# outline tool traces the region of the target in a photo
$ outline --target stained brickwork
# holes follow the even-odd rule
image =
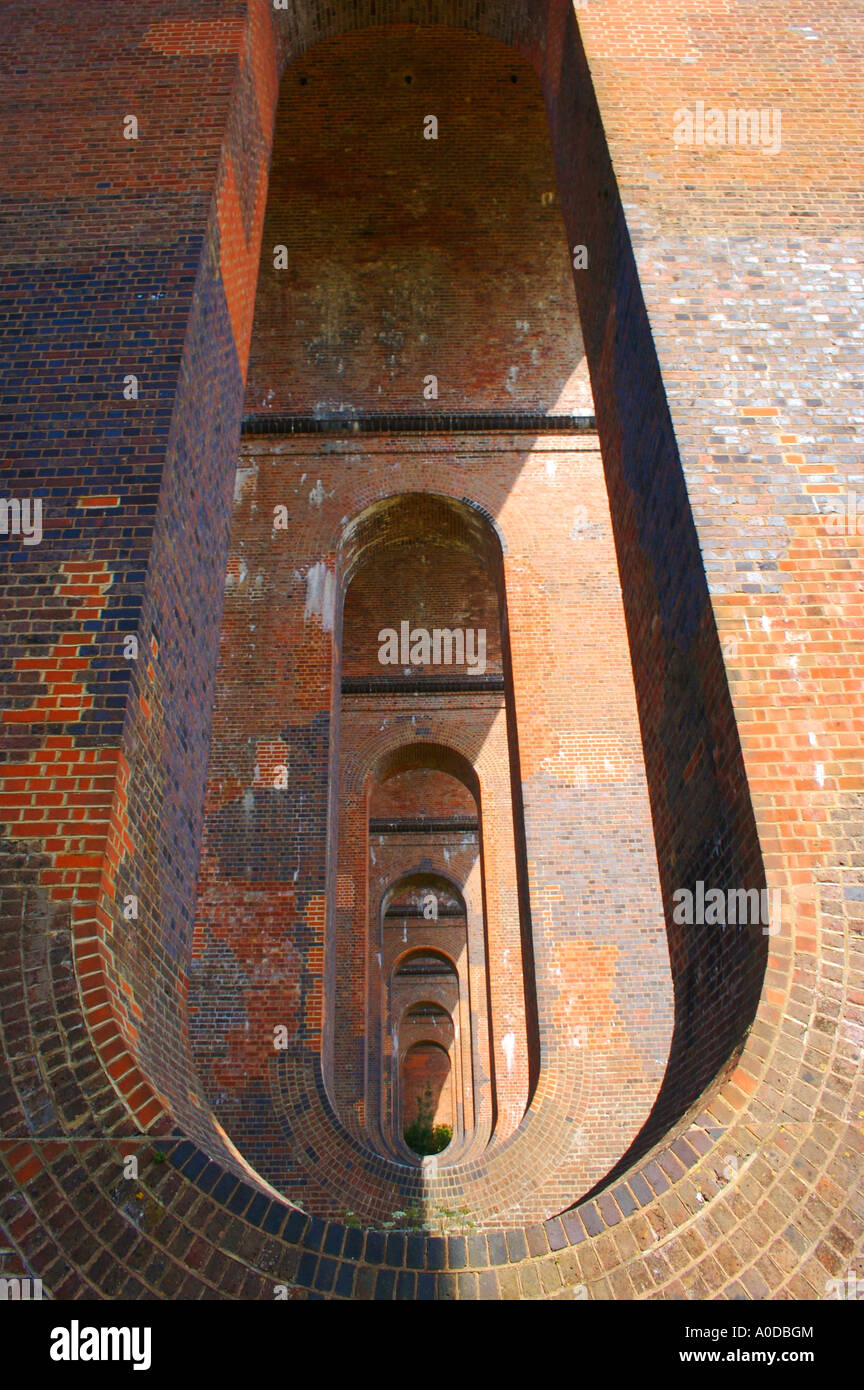
[[[418,32],[403,25],[382,37],[372,29],[314,48],[288,69],[280,93],[259,279],[247,396],[248,412],[328,414],[364,410],[533,410],[567,413],[590,409],[590,389],[578,318],[572,312],[573,288],[540,83],[529,66],[508,48],[448,30]],[[437,123],[433,139],[427,120],[431,114]],[[273,248],[285,248],[281,264]]]
[[[228,586],[204,850],[215,830],[222,844],[226,804],[241,809],[268,797],[269,819],[253,824],[249,845],[259,864],[233,875],[223,856],[202,878],[201,964],[192,981],[191,1005],[205,1018],[212,999],[234,981],[233,1005],[221,1000],[234,1035],[228,1038],[195,1026],[196,1057],[227,1133],[259,1171],[284,1190],[298,1191],[298,1135],[319,1112],[300,1097],[289,1103],[290,1136],[267,1106],[280,1065],[268,1043],[281,1022],[289,1028],[289,1053],[318,1055],[324,1027],[324,1074],[340,1119],[357,1143],[373,1120],[359,1108],[364,1076],[385,1064],[375,1045],[377,1012],[368,1013],[381,943],[367,931],[376,902],[396,876],[420,865],[404,838],[373,835],[367,889],[367,795],[394,754],[411,762],[414,747],[453,749],[451,770],[474,766],[482,810],[482,883],[476,836],[430,835],[423,846],[428,868],[455,876],[472,913],[485,920],[487,962],[471,996],[472,1024],[489,1033],[497,1088],[496,1149],[429,1182],[431,1198],[481,1210],[488,1221],[505,1218],[496,1208],[503,1185],[520,1209],[547,1216],[574,1187],[586,1189],[621,1155],[645,1121],[660,1084],[670,1043],[672,995],[647,794],[606,498],[596,446],[545,437],[529,448],[514,438],[319,443],[250,441],[241,464],[243,486],[235,513],[231,549],[244,560],[245,579]],[[339,678],[328,644],[339,635],[337,561],[329,610],[323,557],[338,555],[342,531],[349,535],[348,574],[355,551],[377,553],[380,533],[362,518],[391,492],[394,466],[406,498],[441,488],[445,467],[475,506],[480,535],[483,513],[497,517],[503,548],[514,720],[524,822],[540,1059],[532,1086],[525,969],[511,967],[523,950],[512,790],[513,756],[504,697],[493,693],[344,697],[336,747],[341,763],[335,918],[326,926],[316,885],[326,881],[326,824],[308,813],[324,801],[328,769],[321,743],[302,744],[291,723],[306,729],[313,699],[328,713]],[[293,779],[305,814],[306,862],[287,857],[276,872],[270,854]],[[346,1195],[343,1174],[329,1199],[319,1192],[326,1173],[319,1165],[302,1202],[326,1214],[385,1210],[383,1193]],[[287,788],[259,792],[252,784],[253,748],[278,736],[291,750]],[[263,958],[296,975],[287,994],[273,988]],[[408,505],[389,500],[383,513],[395,542]],[[440,496],[429,500],[429,518],[460,517],[464,502],[449,511]],[[287,504],[293,529],[273,531],[278,506]],[[250,658],[250,643],[278,660]],[[232,954],[209,949],[214,932]],[[320,1154],[321,1134],[306,1140]]]
[[[620,577],[641,738],[635,752],[652,812],[639,852],[657,854],[677,1008],[669,1064],[658,1101],[631,1150],[597,1148],[596,1194],[551,1178],[545,1225],[491,1224],[521,1201],[519,1142],[536,1164],[552,1158],[547,1119],[568,1072],[552,1066],[534,1094],[543,1102],[486,1177],[489,1225],[470,1233],[366,1230],[294,1211],[252,1174],[214,1118],[187,1039],[187,980],[229,522],[280,62],[324,63],[313,44],[364,19],[337,7],[184,2],[39,8],[9,0],[16,64],[4,77],[3,281],[8,493],[43,498],[45,537],[33,548],[4,541],[4,794],[2,1183],[3,1244],[57,1296],[270,1297],[278,1280],[312,1296],[363,1298],[625,1296],[823,1297],[827,1279],[862,1267],[860,823],[857,532],[849,500],[859,483],[851,387],[857,368],[859,128],[848,87],[862,57],[856,6],[843,1],[818,16],[784,0],[753,7],[626,5],[551,6],[450,6],[442,17],[507,43],[541,75],[568,246],[586,245],[589,271],[574,273]],[[281,831],[287,862],[304,873],[298,954],[322,942],[328,884],[316,848],[328,809],[314,800],[330,747],[329,682],[291,681],[292,722],[271,728],[263,689],[248,680],[243,716],[260,741],[207,797],[208,833],[199,909],[228,965],[227,906],[263,838],[218,815],[252,792],[252,831]],[[295,1192],[352,1211],[352,1187],[337,1182],[362,1151],[338,1126],[314,1061],[281,1055],[271,1103],[285,1134],[304,1115]],[[249,916],[259,1027],[270,1026],[267,980],[311,1059],[319,1046],[323,992],[287,958],[283,926],[299,895],[281,878]],[[675,926],[672,894],[699,881],[780,891],[784,918],[776,936]],[[673,113],[699,102],[782,110],[781,150],[675,146]],[[547,807],[574,755],[560,736],[580,712],[565,689],[546,697],[550,735],[539,754],[521,737],[516,749],[529,847],[545,763]],[[283,745],[310,768],[310,835],[266,797],[261,777]],[[553,644],[541,634],[523,654],[512,626],[514,675],[532,665],[532,699]],[[305,671],[323,670],[324,632],[313,624],[294,656]],[[451,1191],[433,1202],[426,1187],[397,1194],[434,1224]],[[536,979],[540,1018],[554,1014],[540,929]],[[385,1221],[386,1173],[370,1165],[366,1197]],[[610,962],[582,973],[612,998]],[[141,1181],[123,1183],[123,1153],[141,1154]],[[583,814],[600,837],[609,809],[596,800]],[[432,17],[408,3],[386,15],[404,24]],[[547,856],[533,862],[533,887],[556,876]],[[496,521],[506,510],[510,482],[486,502]],[[122,139],[128,111],[142,123],[138,142]],[[123,400],[126,374],[140,375],[139,399]],[[123,656],[124,636],[139,636],[138,661]],[[419,480],[440,492],[442,462]],[[635,1021],[640,998],[615,1000]]]

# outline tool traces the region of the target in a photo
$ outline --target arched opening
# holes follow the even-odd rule
[[[442,980],[458,979],[458,971],[452,960],[441,952],[434,950],[419,948],[409,952],[401,960],[394,971],[394,981],[430,980]]]
[[[454,1021],[453,1114],[455,1140],[447,1159],[453,1161],[513,1132],[529,1105],[536,1031],[522,828],[511,757],[517,739],[507,687],[507,617],[500,541],[488,517],[460,502],[432,493],[390,497],[363,512],[344,528],[340,567],[343,589],[337,676],[341,710],[330,751],[340,770],[332,844],[337,846],[336,880],[353,883],[352,910],[329,914],[327,948],[333,986],[325,1047],[327,1085],[340,1115],[378,1149],[402,1154],[398,1030],[407,1003],[416,1003],[418,984],[409,973],[393,974],[396,958],[437,947],[455,962],[452,980],[440,980],[441,998]]]
[[[402,1057],[400,1071],[401,1121],[400,1130],[402,1140],[411,1151],[419,1156],[437,1154],[447,1149],[452,1139],[455,1122],[452,1067],[448,1047],[437,1042],[409,1042]],[[444,1009],[430,1004],[418,1004],[407,1012],[403,1021],[404,1032],[409,1038],[418,1031],[427,1033],[433,1029],[445,1033],[450,1020]]]
[[[480,424],[471,439],[445,426],[418,440],[411,421],[430,354],[453,367],[438,383],[443,407],[500,411],[507,406],[548,415],[591,404],[542,97],[535,75],[503,48],[466,34],[366,32],[311,52],[286,74],[278,119],[247,396],[247,425],[263,412],[296,417],[303,439],[268,438],[269,429],[243,448],[208,813],[206,880],[193,1031],[209,1094],[263,1173],[307,1193],[320,1210],[321,1135],[349,1133],[351,1163],[371,1146],[388,1169],[397,1112],[385,1093],[398,1051],[386,1026],[388,971],[381,946],[395,919],[379,911],[387,889],[401,874],[447,873],[457,850],[475,863],[465,882],[467,952],[482,975],[475,990],[470,967],[471,1063],[488,1050],[467,1156],[519,1170],[510,1189],[548,1215],[567,1186],[583,1191],[605,1171],[640,1129],[663,1078],[672,1011],[657,864],[667,893],[683,859],[674,859],[668,829],[682,822],[666,812],[667,729],[691,728],[675,711],[701,701],[701,661],[688,626],[681,646],[671,623],[690,619],[704,586],[697,552],[683,545],[671,575],[657,538],[669,515],[664,492],[640,492],[655,455],[626,436],[626,460],[616,454],[616,423],[607,428],[620,572],[597,442],[509,436],[499,424]],[[376,78],[406,47],[434,73],[453,131],[470,127],[491,158],[474,181],[455,155],[459,140],[418,147],[440,160],[413,184],[402,175],[411,112],[399,120]],[[697,834],[685,860],[694,872],[715,843],[708,826],[735,838],[710,759],[691,741],[669,807],[696,797],[693,769],[705,783]],[[369,150],[363,173],[349,160],[350,188],[327,180],[321,208],[310,209],[332,151],[306,88],[329,93],[341,112],[359,70],[366,114],[344,110],[344,150]],[[712,991],[734,949],[690,944],[692,976]],[[292,1070],[275,1083],[270,1037],[278,1024],[288,1035]],[[659,843],[654,842],[638,718],[645,720]],[[594,360],[610,327],[623,322],[604,310],[592,314]],[[271,1117],[272,1097],[290,1096],[288,1136]],[[668,688],[662,684],[663,651],[684,663]],[[369,438],[369,412],[392,408],[397,414]],[[289,275],[274,266],[272,247],[287,242]],[[459,653],[453,629],[486,633]],[[593,272],[585,302],[613,280]],[[324,1095],[336,1115],[306,1117]],[[671,494],[688,526],[688,510],[674,477]],[[483,89],[489,99],[471,110],[468,96]]]
[[[382,1132],[391,1140],[395,1154],[401,1153],[406,1125],[417,1123],[428,1128],[442,1122],[450,1126],[447,1148],[455,1140],[454,1154],[460,1153],[474,1136],[474,1103],[475,1077],[480,1070],[480,1038],[475,1038],[472,1023],[470,967],[464,904],[461,909],[461,924],[453,911],[448,917],[414,919],[405,915],[405,901],[397,905],[397,917],[384,913],[383,954],[386,970],[395,950],[408,945],[389,968],[382,1013],[382,1054],[385,1070],[382,1095]],[[423,1037],[431,1038],[447,1048],[450,1060],[447,1116],[442,1119],[423,1097],[421,1111],[414,1113],[419,1093],[411,1092],[410,1103],[406,1102],[405,1079],[405,1052]],[[418,875],[411,884],[403,880],[391,897],[429,904],[436,892],[424,875]],[[425,1152],[409,1141],[408,1148],[415,1152]],[[391,1063],[387,1066],[388,1043],[392,1046]]]
[[[387,25],[329,39],[293,61],[282,79],[276,123],[246,397],[250,412],[355,416],[360,411],[591,411],[591,393],[555,176],[541,84],[529,64],[505,45],[447,26]],[[424,119],[436,115],[436,139]],[[279,244],[287,249],[281,261],[272,251]]]

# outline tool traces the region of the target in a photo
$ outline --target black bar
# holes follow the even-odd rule
[[[369,833],[419,833],[460,832],[477,832],[479,827],[476,819],[454,817],[450,819],[404,819],[370,818],[369,825]],[[411,915],[399,911],[398,916]]]
[[[504,676],[474,676],[432,677],[419,680],[409,680],[391,677],[369,678],[344,678],[340,689],[343,695],[374,695],[381,694],[416,695],[450,693],[504,693]]]
[[[576,415],[546,415],[538,413],[450,413],[429,412],[418,414],[369,414],[321,417],[305,415],[248,415],[243,418],[240,435],[380,434],[453,433],[493,432],[498,433],[596,433],[596,420],[594,414]]]

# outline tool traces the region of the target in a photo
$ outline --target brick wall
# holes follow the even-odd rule
[[[390,1188],[348,1193],[341,1172],[330,1195],[322,1168],[305,1162],[298,1134],[314,1105],[293,1072],[290,1130],[269,1103],[286,1057],[276,1058],[269,1040],[281,1021],[289,1030],[287,1053],[312,1078],[324,1042],[324,1079],[346,1135],[379,1149],[365,1077],[387,1066],[378,1046],[376,905],[395,877],[421,865],[453,877],[487,931],[487,964],[471,995],[472,1024],[489,1040],[496,1091],[485,1137],[499,1136],[485,1159],[441,1177],[492,1221],[504,1173],[518,1209],[549,1215],[564,1192],[588,1189],[623,1153],[646,1121],[661,1081],[671,1034],[672,993],[644,766],[608,506],[596,443],[545,437],[527,444],[514,436],[346,441],[248,440],[242,459],[228,573],[245,572],[226,592],[196,950],[202,952],[192,981],[196,1058],[225,1130],[270,1181],[324,1212],[378,1210],[398,1198],[395,1173],[383,1167]],[[413,507],[387,501],[381,534],[361,519],[391,495],[394,467],[408,498],[429,493],[430,520],[451,516],[440,496],[443,488],[496,519],[501,538],[509,643],[507,692],[344,696],[330,747],[308,737],[310,708],[328,719],[340,685],[340,575],[360,542],[373,556]],[[421,852],[412,836],[368,835],[371,791],[419,746],[453,751],[448,771],[465,781],[459,760],[476,770],[481,810],[482,878],[476,834],[424,835]],[[328,879],[324,806],[330,767],[340,766],[335,898],[325,919],[319,885]],[[288,749],[288,785],[280,791],[255,787],[255,749],[278,740]],[[302,855],[272,851],[303,804]],[[525,873],[532,958],[524,962],[519,879]],[[244,863],[226,857],[226,824],[239,842],[243,825]],[[531,1074],[530,1008],[538,1017],[536,1072]],[[287,504],[292,527],[273,531],[275,508]],[[227,1028],[210,1029],[215,995]],[[390,603],[390,581],[383,571],[378,601]],[[524,817],[524,861],[513,826]],[[330,608],[317,603],[329,586],[322,573],[332,575]],[[514,1037],[512,1073],[503,1039]],[[542,1161],[533,1130],[546,1133]],[[574,1122],[586,1139],[573,1147]],[[474,1094],[484,1106],[482,1074]]]
[[[246,405],[252,413],[336,413],[363,410],[485,409],[559,411],[590,410],[590,390],[578,319],[572,312],[573,290],[540,85],[529,65],[506,47],[449,30],[418,32],[402,25],[389,30],[385,43],[373,29],[320,45],[291,65],[281,86],[264,231]],[[437,119],[437,139],[423,138],[426,116]],[[429,373],[437,380],[437,397],[423,395]],[[275,247],[285,247],[284,268],[275,269]]]
[[[838,2],[827,20],[788,2],[672,13],[665,0],[634,7],[592,2],[575,16],[566,6],[493,8],[479,21],[455,3],[447,17],[513,44],[541,73],[569,245],[586,244],[591,274],[575,275],[615,538],[666,921],[675,889],[700,879],[730,886],[766,882],[783,893],[784,929],[770,940],[670,932],[678,1019],[666,1085],[618,1180],[546,1228],[428,1239],[317,1225],[240,1181],[243,1163],[212,1123],[185,1046],[185,979],[228,519],[278,72],[270,21],[283,62],[347,23],[338,7],[274,14],[262,3],[201,8],[188,3],[52,6],[50,13],[12,1],[17,66],[3,78],[4,125],[14,150],[3,162],[6,478],[13,496],[43,495],[46,536],[37,548],[7,544],[4,740],[4,962],[3,1024],[8,1071],[0,1195],[4,1242],[63,1294],[266,1296],[265,1251],[297,1288],[351,1297],[547,1297],[583,1279],[594,1296],[815,1294],[860,1255],[860,1002],[858,718],[856,527],[827,521],[858,485],[851,386],[859,357],[854,284],[860,155],[850,84],[861,59],[856,7]],[[783,153],[675,146],[670,136],[677,107],[740,101],[783,114]],[[172,1164],[148,1166],[134,1215],[118,1188],[124,1146],[147,1153],[146,1129],[163,1125],[154,1089],[206,1151],[168,1140]],[[303,746],[327,747],[320,706],[299,683],[293,695],[310,712]],[[760,1002],[738,1069],[703,1090],[740,1041]],[[143,360],[141,394],[133,406],[116,385]],[[140,107],[141,140],[122,141],[122,116]],[[142,637],[139,663],[121,658],[121,635]],[[139,926],[123,926],[121,903],[139,896]],[[40,1009],[39,1072],[33,1070],[32,1009]],[[408,3],[391,11],[403,23],[427,17]]]

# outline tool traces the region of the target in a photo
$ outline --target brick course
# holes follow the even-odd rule
[[[743,10],[592,3],[577,16],[566,5],[491,7],[479,24],[536,68],[542,79],[567,245],[586,244],[591,272],[574,274],[620,579],[649,816],[643,850],[655,849],[669,938],[677,1021],[664,1086],[625,1155],[612,1144],[593,1193],[562,1187],[544,1224],[424,1237],[422,1247],[291,1210],[248,1167],[213,1116],[187,1040],[187,978],[229,524],[280,63],[327,64],[313,44],[350,24],[340,6],[275,14],[264,3],[184,4],[53,7],[50,17],[11,0],[17,67],[3,81],[12,157],[3,162],[3,314],[8,491],[43,497],[47,522],[41,546],[5,549],[3,754],[5,758],[2,1015],[6,1067],[0,1208],[5,1245],[58,1296],[271,1297],[274,1281],[326,1297],[563,1297],[585,1285],[593,1297],[823,1297],[826,1279],[861,1265],[860,803],[857,532],[830,528],[825,513],[859,486],[851,390],[860,331],[853,315],[861,147],[848,87],[860,61],[860,26],[849,2],[816,19],[785,1]],[[779,889],[785,921],[778,937],[674,930],[672,892],[698,881]],[[674,146],[673,111],[698,100],[783,108],[783,153]],[[578,752],[560,739],[568,715],[549,718],[557,755],[519,740],[528,843],[544,757],[559,773]],[[302,745],[321,768],[327,757],[326,693],[291,687]],[[336,1134],[312,1063],[282,1058],[281,1096],[314,1099],[309,1125]],[[311,1055],[319,1043],[321,1006],[310,976],[300,1031]],[[320,880],[305,909],[310,950],[321,938],[328,883]],[[123,1152],[139,1151],[145,1175],[130,1197],[121,1184]],[[518,1211],[520,1184],[501,1173],[494,1210]],[[284,738],[252,703],[248,716],[266,746]],[[514,671],[555,648],[540,641],[522,654],[514,624]],[[140,400],[123,402],[123,375],[141,368]],[[125,112],[140,114],[140,142],[121,139]],[[408,3],[387,10],[402,25],[428,17]],[[470,8],[453,4],[445,17],[468,30]],[[122,657],[126,634],[139,635],[143,658]],[[133,929],[121,915],[128,894],[141,903]],[[541,949],[536,978],[542,1018],[546,983]],[[597,988],[612,979],[609,961],[589,975]],[[543,1084],[536,1124],[547,1152]],[[321,663],[320,637],[299,658]],[[555,875],[538,860],[533,887]],[[552,406],[539,387],[525,404]],[[602,800],[585,811],[605,826]],[[549,314],[548,332],[573,330]]]

